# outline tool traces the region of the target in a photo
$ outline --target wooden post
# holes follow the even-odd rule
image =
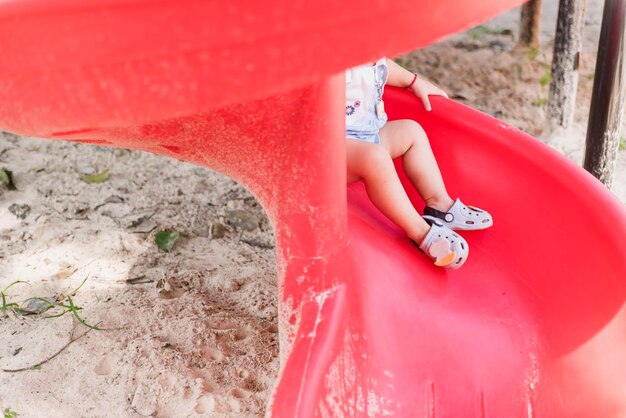
[[[540,30],[541,12],[542,0],[530,0],[522,6],[520,22],[520,38],[519,43],[523,46],[535,47],[539,46]]]
[[[584,163],[584,168],[610,188],[612,184],[613,176],[619,145],[620,131],[626,103],[626,67],[624,60],[626,53],[625,29],[626,19],[626,0],[606,0],[604,8],[596,65],[587,136],[587,142]]]
[[[548,123],[550,131],[554,131],[560,128],[567,128],[571,126],[574,118],[578,77],[579,55],[581,47],[581,42],[586,0],[560,0],[557,25],[551,70],[550,88],[548,102]]]

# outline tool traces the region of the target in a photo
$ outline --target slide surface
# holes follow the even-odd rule
[[[470,245],[470,258],[461,269],[449,272],[431,265],[396,226],[382,216],[370,202],[361,183],[348,188],[351,275],[326,302],[333,305],[331,317],[331,307],[321,305],[317,324],[343,318],[327,332],[337,354],[321,366],[322,394],[317,397],[319,416],[488,417],[620,417],[626,415],[625,377],[626,373],[626,257],[621,247],[626,231],[625,209],[598,181],[539,141],[488,116],[443,99],[435,99],[432,113],[423,112],[420,101],[403,91],[388,90],[386,100],[391,117],[418,119],[428,134],[451,194],[491,210],[495,225],[486,231],[461,232]],[[408,192],[420,212],[424,204],[403,176]]]
[[[344,69],[386,55],[391,56],[432,42],[520,3],[516,0],[459,1],[295,1],[251,2],[138,0],[12,0],[0,4],[0,128],[20,134],[144,150],[185,160],[223,172],[248,187],[264,206],[276,232],[280,300],[281,370],[269,414],[278,417],[396,416],[401,417],[623,417],[626,413],[626,312],[626,258],[622,247],[626,230],[624,207],[590,176],[536,140],[492,118],[444,99],[433,98],[434,111],[426,114],[413,96],[390,88],[385,94],[390,117],[418,119],[428,134],[451,194],[492,212],[496,224],[489,230],[464,234],[471,248],[467,264],[453,273],[433,267],[398,230],[371,205],[360,183],[345,187]],[[405,181],[417,209],[423,205]]]

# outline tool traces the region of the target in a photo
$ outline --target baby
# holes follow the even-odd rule
[[[403,229],[412,241],[439,266],[454,269],[461,267],[467,259],[469,251],[468,243],[452,230],[478,230],[487,228],[493,225],[492,217],[485,211],[465,205],[459,199],[453,200],[448,194],[425,132],[419,124],[412,120],[399,120],[388,122],[382,97],[385,84],[407,88],[420,98],[428,112],[431,108],[428,95],[442,95],[447,97],[445,92],[386,58],[382,58],[376,62],[346,70],[347,182],[363,180],[369,197],[376,207],[391,220]],[[426,204],[423,217],[415,210],[403,188],[394,167],[393,159],[401,156],[405,173]]]

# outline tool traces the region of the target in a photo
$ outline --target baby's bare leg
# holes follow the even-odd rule
[[[442,211],[447,211],[454,203],[447,191],[426,134],[419,124],[411,120],[398,120],[387,123],[380,131],[381,144],[387,149],[391,158],[403,156],[403,168],[409,179],[428,206],[435,208]]]
[[[363,179],[365,184],[368,195],[376,207],[386,216],[404,230],[409,237],[420,244],[430,228],[417,212],[408,198],[394,168],[393,162],[386,147],[357,140],[348,137],[347,142],[347,175],[348,183]]]

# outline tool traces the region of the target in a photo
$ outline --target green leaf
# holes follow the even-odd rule
[[[155,240],[158,247],[165,252],[169,253],[180,236],[180,233],[177,231],[172,232],[162,231],[158,231],[155,237]]]
[[[0,310],[6,315],[7,310],[12,310],[14,313],[16,309],[19,309],[19,305],[16,303],[8,303],[6,297],[6,293],[8,289],[17,284],[22,283],[26,283],[28,282],[18,280],[13,282],[8,285],[1,291],[0,292],[0,297],[1,301]]]
[[[5,287],[1,292],[6,294],[7,290],[13,286],[20,283],[28,283],[28,282],[20,280],[16,280]]]
[[[76,294],[88,279],[89,277],[89,275],[87,275],[81,283],[71,294],[73,296],[77,295]]]
[[[538,55],[540,51],[539,48],[535,47],[532,47],[528,52],[528,58],[531,60],[535,60],[535,59]]]
[[[4,295],[2,295],[3,303],[1,307],[0,305],[0,312],[1,310],[6,317],[6,315],[7,311],[11,311],[15,313],[15,310],[19,309],[19,305],[15,303],[6,303],[6,301]]]
[[[487,27],[482,25],[478,25],[467,32],[470,38],[474,40],[478,40],[484,36],[492,33],[492,31]]]
[[[47,319],[60,317],[64,315],[69,312],[71,311],[69,309],[57,314],[44,316],[44,319]]]
[[[91,325],[87,323],[78,315],[77,311],[82,309],[82,308],[75,306],[71,297],[68,294],[67,298],[69,303],[69,309],[72,313],[78,322],[91,329],[99,330],[103,330],[103,329],[96,326]]]
[[[547,85],[550,81],[551,75],[550,71],[547,71],[539,80],[539,82],[542,87]]]
[[[12,176],[12,172],[9,170],[4,169],[0,169],[0,181],[6,185],[9,190],[17,190],[13,182]]]
[[[3,410],[4,418],[13,418],[17,417],[17,413],[9,408],[6,408]]]
[[[626,139],[622,136],[621,138],[620,136],[619,149],[620,150],[626,150]]]
[[[109,169],[106,169],[106,170],[98,174],[90,175],[83,175],[81,176],[81,180],[87,183],[101,183],[105,181],[109,178]]]
[[[41,370],[42,368],[42,366],[40,365],[35,365],[31,367],[31,370]]]
[[[536,107],[541,107],[547,105],[548,101],[548,100],[544,98],[541,98],[536,100],[531,104]]]

